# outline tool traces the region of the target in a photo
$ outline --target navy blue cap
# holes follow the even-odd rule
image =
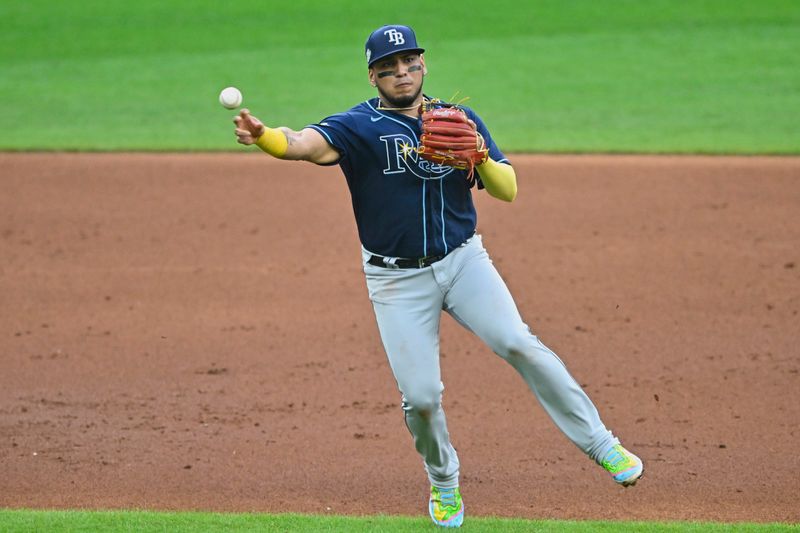
[[[418,47],[414,31],[409,27],[401,25],[387,25],[379,28],[372,32],[368,38],[365,45],[365,54],[368,65],[369,66],[383,58],[396,53],[406,51],[411,51],[422,53],[426,50]]]

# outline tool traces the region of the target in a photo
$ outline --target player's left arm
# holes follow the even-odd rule
[[[494,143],[484,123],[477,115],[473,115],[475,120],[470,119],[469,123],[483,139],[487,146],[488,153],[485,161],[475,167],[487,192],[493,197],[504,201],[511,202],[517,197],[517,182],[514,168],[509,164],[493,160],[491,156],[504,157]]]
[[[475,167],[487,192],[493,197],[504,201],[511,202],[516,198],[517,192],[517,188],[516,175],[514,169],[511,165],[494,161],[488,156],[485,162]]]

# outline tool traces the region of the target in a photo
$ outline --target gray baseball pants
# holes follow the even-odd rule
[[[511,295],[484,248],[480,234],[475,236],[428,268],[416,269],[383,268],[366,263],[371,254],[366,250],[362,251],[364,273],[383,344],[400,391],[406,423],[424,463],[431,484],[440,488],[455,488],[459,482],[459,460],[450,440],[441,400],[443,389],[439,361],[439,330],[441,311],[445,311],[464,327],[474,333],[519,373],[557,426],[576,446],[598,463],[609,449],[619,442],[603,424],[594,405],[557,356],[534,336],[521,317]]]

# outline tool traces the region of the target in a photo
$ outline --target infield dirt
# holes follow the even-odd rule
[[[345,182],[337,169],[274,160],[259,154],[0,154],[0,480],[0,507],[193,509],[231,511],[424,515],[428,485],[404,423],[397,391],[381,346],[361,271],[359,246]],[[511,368],[449,318],[443,319],[441,352],[449,429],[462,461],[462,489],[469,514],[549,518],[800,521],[800,347],[800,158],[515,156],[521,191],[512,205],[477,194],[480,233],[532,330],[560,356],[599,408],[606,424],[646,462],[646,475],[634,489],[621,489],[561,435]]]

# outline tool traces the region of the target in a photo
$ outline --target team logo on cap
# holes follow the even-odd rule
[[[372,50],[368,48],[366,51],[366,58],[367,62],[369,62],[372,54]]]
[[[388,35],[388,39],[390,43],[394,44],[395,46],[404,44],[405,40],[403,34],[399,31],[393,28],[382,32],[386,35]]]

